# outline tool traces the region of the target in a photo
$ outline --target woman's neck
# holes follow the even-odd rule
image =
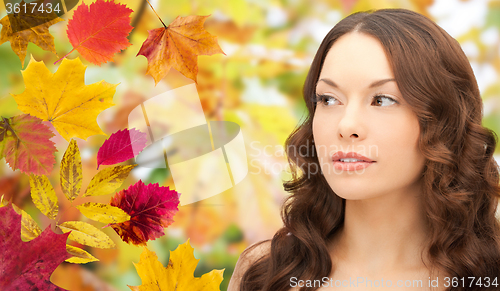
[[[402,193],[393,193],[362,200],[346,200],[346,204],[344,224],[335,235],[332,241],[332,253],[334,260],[346,266],[351,266],[354,271],[370,274],[379,274],[396,270],[412,270],[422,269],[423,264],[422,259],[425,255],[427,229],[425,215],[422,210],[421,188],[417,185],[412,189],[407,189]],[[420,257],[423,252],[424,256]]]

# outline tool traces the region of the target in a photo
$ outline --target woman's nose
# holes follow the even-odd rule
[[[352,104],[350,105],[345,105],[345,109],[342,113],[342,117],[340,119],[338,127],[338,137],[345,139],[357,139],[361,138],[364,134],[364,125],[366,116],[362,116],[364,115],[362,111],[360,106],[356,104]]]

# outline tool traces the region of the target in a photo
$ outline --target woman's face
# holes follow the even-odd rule
[[[322,172],[333,191],[342,198],[355,200],[371,198],[387,194],[397,194],[406,195],[418,193],[425,160],[417,146],[420,130],[417,117],[403,98],[394,79],[393,73],[380,42],[374,37],[356,32],[341,36],[333,45],[327,54],[316,86],[317,102],[313,120],[313,133],[315,146]],[[334,154],[340,151],[346,153],[355,152],[373,161],[352,163],[339,161],[335,162],[339,157]]]

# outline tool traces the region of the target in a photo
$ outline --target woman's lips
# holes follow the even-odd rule
[[[373,160],[366,157],[356,152],[351,152],[345,153],[341,151],[338,151],[332,155],[332,160],[334,161],[338,161],[342,159],[356,159],[365,162],[373,162]]]
[[[333,161],[334,168],[338,170],[349,171],[354,171],[364,169],[368,167],[375,162],[367,162],[363,161],[355,162],[349,162]]]

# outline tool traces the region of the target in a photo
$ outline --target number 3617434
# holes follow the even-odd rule
[[[27,13],[51,13],[53,12],[60,13],[61,11],[59,3],[57,3],[54,7],[52,3],[45,3],[41,2],[43,3],[26,3],[22,4],[16,3],[15,4],[9,3],[6,4],[6,11],[8,14],[17,13],[22,13],[20,12]]]

